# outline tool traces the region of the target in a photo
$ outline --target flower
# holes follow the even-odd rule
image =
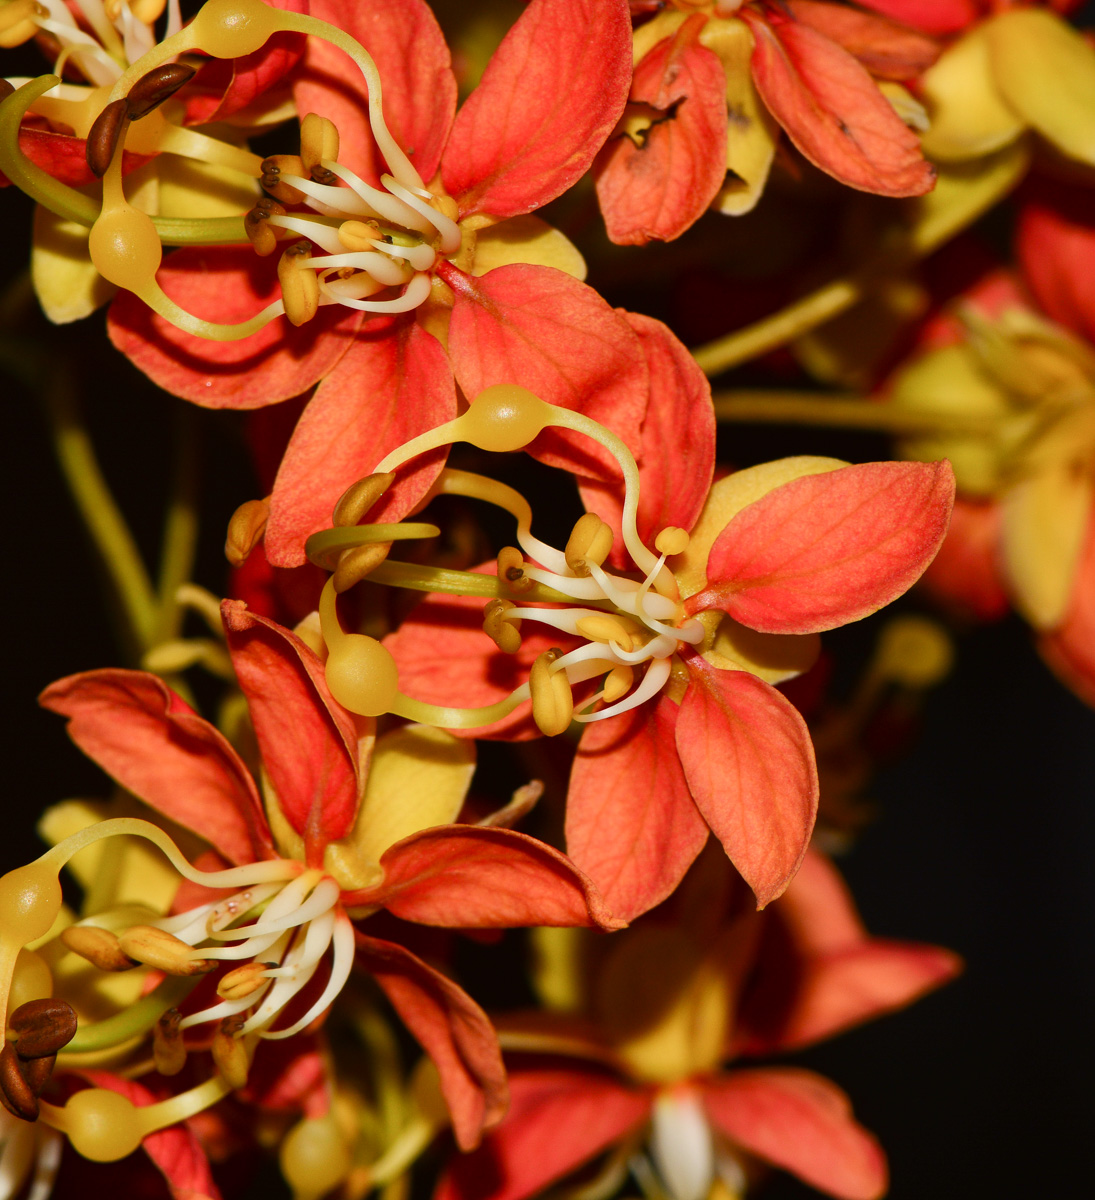
[[[434,730],[398,729],[376,739],[374,722],[357,723],[329,695],[320,661],[300,638],[230,601],[222,612],[233,663],[248,703],[262,762],[263,798],[239,756],[216,729],[200,718],[155,676],[121,669],[90,672],[58,681],[43,692],[42,704],[69,717],[69,732],[78,745],[128,789],[163,815],[202,836],[230,866],[205,872],[191,866],[161,829],[130,818],[97,823],[65,839],[40,859],[0,879],[0,898],[28,916],[6,927],[0,943],[0,963],[50,927],[60,902],[55,876],[63,862],[82,846],[122,833],[148,838],[162,850],[183,880],[221,890],[178,912],[136,924],[124,914],[71,927],[63,935],[67,947],[112,970],[140,961],[168,973],[160,989],[116,1023],[115,1042],[144,1033],[216,964],[232,964],[210,1006],[183,1014],[175,1032],[216,1022],[214,1054],[219,1073],[190,1091],[134,1113],[122,1101],[78,1100],[63,1108],[43,1103],[43,1118],[68,1134],[81,1154],[108,1160],[128,1154],[146,1134],[204,1108],[244,1082],[255,1039],[285,1039],[311,1025],[332,1004],[355,962],[366,967],[438,1067],[459,1142],[471,1146],[504,1109],[505,1085],[493,1032],[481,1011],[455,984],[395,942],[368,935],[359,925],[379,909],[406,920],[447,927],[478,928],[574,921],[619,927],[568,860],[534,839],[504,828],[454,824],[475,764],[472,746]],[[107,1143],[85,1114],[101,1102],[118,1109]],[[298,995],[305,1012],[282,1015]],[[83,1049],[79,1029],[68,1050]],[[325,984],[320,968],[332,950]],[[0,976],[4,1004],[9,979]]]
[[[712,858],[702,859],[675,899],[600,950],[570,939],[542,939],[536,972],[549,1012],[498,1018],[503,1044],[512,1054],[510,1113],[474,1154],[452,1161],[437,1194],[439,1200],[524,1200],[614,1146],[620,1163],[644,1164],[637,1151],[644,1142],[663,1190],[674,1200],[704,1200],[717,1177],[735,1198],[745,1192],[745,1168],[755,1156],[842,1200],[873,1200],[886,1190],[886,1161],[874,1138],[853,1119],[848,1097],[828,1080],[810,1071],[783,1065],[725,1069],[725,1060],[778,1054],[803,1047],[905,1005],[954,977],[961,967],[957,957],[942,948],[868,937],[838,874],[822,855],[811,853],[787,893],[764,914],[753,913]]]
[[[555,426],[584,433],[616,457],[622,489],[583,488],[588,508],[562,552],[531,534],[531,508],[521,495],[480,475],[445,470],[436,489],[492,502],[516,517],[519,546],[501,552],[496,575],[432,571],[409,563],[383,562],[370,580],[449,593],[443,601],[425,601],[383,644],[340,630],[334,593],[355,582],[356,574],[328,583],[320,608],[329,682],[345,706],[363,713],[391,712],[426,723],[504,736],[510,727],[495,725],[529,699],[539,732],[555,736],[575,721],[584,726],[567,803],[567,851],[597,883],[613,911],[630,919],[668,896],[713,831],[763,906],[782,892],[803,858],[818,796],[813,753],[802,717],[772,685],[799,672],[817,656],[816,634],[870,614],[910,587],[934,556],[946,529],[955,486],[949,464],[878,463],[850,466],[834,459],[795,457],[741,471],[708,488],[714,457],[712,409],[693,404],[689,421],[675,420],[674,389],[665,389],[647,411],[639,467],[621,439],[581,414],[550,407],[521,388],[496,387],[479,394],[464,415],[394,452],[380,464],[367,509],[407,459],[458,439],[494,451],[516,449]],[[402,536],[428,536],[436,527],[336,527],[308,543],[314,562],[326,566],[355,546]],[[699,383],[684,354],[675,364],[661,364],[661,376]],[[599,678],[600,690],[575,702],[570,687]],[[527,621],[546,625],[549,633],[524,636]],[[636,573],[604,569],[614,544],[615,561]]]
[[[816,166],[849,186],[887,196],[917,196],[931,190],[935,177],[907,123],[922,126],[920,107],[897,82],[913,80],[935,60],[938,49],[933,40],[884,18],[821,0],[764,0],[758,3],[676,1],[668,9],[634,31],[635,72],[624,119],[596,162],[598,195],[610,239],[628,245],[677,238],[711,206],[731,216],[750,212],[763,193],[781,126],[801,153]]]

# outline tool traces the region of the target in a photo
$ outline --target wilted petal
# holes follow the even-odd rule
[[[629,921],[670,895],[707,840],[708,830],[690,795],[675,742],[678,706],[663,696],[651,710],[647,705],[615,718],[589,724],[583,733],[571,775],[566,814],[566,841],[568,854],[596,882],[610,910]]]
[[[502,219],[531,211],[563,193],[584,174],[623,110],[631,75],[631,22],[626,0],[532,0],[492,57],[479,85],[460,109],[441,165],[445,190],[457,199],[462,217],[475,213]]]
[[[800,478],[772,491],[740,512],[715,541],[708,560],[709,587],[688,601],[690,611],[718,607],[753,628],[768,632],[802,633],[823,631],[869,615],[907,590],[930,563],[945,535],[954,493],[953,471],[947,463],[873,463]]]
[[[816,1074],[796,1068],[769,1068],[761,1070],[737,1071],[713,1080],[705,1089],[704,1102],[714,1124],[726,1135],[750,1152],[795,1174],[807,1183],[842,1200],[878,1200],[888,1187],[885,1157],[873,1136],[853,1119],[849,1099],[836,1085]]]
[[[68,733],[80,748],[129,791],[176,822],[197,833],[234,863],[246,863],[275,855],[260,800],[251,777],[229,742],[211,725],[196,714],[157,677],[144,672],[110,669],[71,676],[51,684],[38,698],[43,707],[69,717]]]
[[[696,655],[688,659],[690,679],[677,722],[676,741],[688,786],[700,812],[763,907],[782,893],[792,879],[806,851],[816,815],[818,785],[812,745],[803,718],[784,696],[749,672],[716,670]]]

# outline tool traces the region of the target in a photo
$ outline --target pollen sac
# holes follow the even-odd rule
[[[235,1090],[246,1086],[249,1067],[247,1048],[237,1035],[244,1022],[243,1015],[225,1018],[221,1023],[215,1035],[211,1049],[214,1062],[226,1082]]]
[[[39,1114],[39,1107],[36,1094],[24,1075],[21,1062],[10,1042],[5,1044],[0,1054],[0,1101],[9,1112],[25,1121],[36,1121]]]
[[[53,998],[44,998],[24,1003],[11,1014],[8,1024],[15,1037],[15,1049],[20,1059],[29,1059],[53,1055],[66,1045],[76,1033],[77,1025],[76,1013],[66,1001]]]
[[[635,649],[635,636],[639,631],[639,627],[636,623],[625,618],[608,614],[595,614],[578,620],[575,625],[580,634],[592,641],[617,644],[625,650]]]
[[[601,565],[611,550],[613,538],[612,530],[600,517],[593,513],[586,513],[576,523],[565,548],[564,555],[568,566],[576,576],[585,577],[590,574],[589,564]]]
[[[46,15],[44,10],[40,10],[37,0],[13,0],[0,9],[0,47],[8,49],[21,45],[37,34],[39,30],[35,15]],[[0,92],[0,99],[10,93]]]
[[[532,665],[529,682],[532,704],[532,715],[537,726],[545,736],[553,736],[563,733],[569,727],[573,714],[573,696],[565,671],[552,671],[552,665],[561,654],[557,649],[551,649],[540,655]]]
[[[102,178],[109,167],[123,134],[125,126],[129,120],[127,99],[119,99],[105,106],[92,125],[86,141],[86,159],[88,167],[97,178]]]
[[[261,199],[245,216],[245,232],[259,256],[268,256],[276,249],[278,238],[278,229],[269,223],[269,218],[274,215],[284,215],[286,211],[284,207],[268,197]]]
[[[332,523],[336,526],[356,526],[368,513],[379,499],[395,480],[395,472],[373,473],[360,479],[344,492],[333,510]]]
[[[126,956],[121,950],[117,936],[112,931],[94,926],[74,925],[63,930],[60,936],[62,942],[69,950],[90,962],[101,970],[114,972],[132,969],[136,964],[134,960]]]
[[[631,666],[624,664],[619,664],[605,677],[603,701],[607,704],[611,704],[622,698],[632,687],[634,680],[634,671]]]
[[[509,546],[503,548],[499,553],[497,560],[497,575],[511,591],[518,594],[529,591],[534,581],[525,574],[523,556],[520,550],[515,547]]]
[[[217,994],[223,999],[232,1001],[242,999],[256,992],[268,982],[267,970],[268,964],[257,962],[249,962],[228,972],[220,981],[217,987]]]
[[[131,928],[120,936],[119,943],[122,952],[134,960],[159,969],[170,975],[186,977],[207,973],[216,967],[216,961],[194,958],[191,946],[156,926],[139,925]]]
[[[269,516],[269,503],[265,500],[249,500],[240,506],[229,520],[224,550],[226,558],[232,566],[238,567],[245,561],[263,536]]]
[[[195,68],[179,63],[169,63],[156,68],[146,74],[131,88],[126,98],[127,115],[132,122],[147,115],[166,101],[195,75]]]
[[[285,204],[296,205],[304,203],[306,198],[302,192],[288,184],[281,182],[282,176],[287,175],[303,176],[304,172],[303,162],[299,156],[277,155],[262,161],[260,180],[262,187],[277,200]]]
[[[178,1008],[171,1008],[160,1017],[153,1029],[153,1056],[156,1068],[161,1075],[170,1076],[178,1074],[185,1066],[186,1058],[186,1049],[180,1028],[181,1014]]]
[[[673,526],[668,526],[661,530],[655,539],[655,547],[659,553],[668,556],[674,556],[683,553],[687,550],[690,539],[688,532],[682,528]]]
[[[278,267],[278,274],[287,318],[295,326],[303,325],[313,318],[318,310],[319,302],[319,290],[318,277],[314,270],[301,262],[312,253],[308,242],[298,242],[283,252]]]
[[[339,148],[339,134],[333,123],[328,119],[311,112],[305,116],[301,123],[301,159],[305,172],[313,178],[322,161],[337,161]]]
[[[382,239],[379,225],[376,221],[346,220],[338,228],[339,240],[346,250],[355,253],[375,250],[374,243]]]
[[[489,601],[484,609],[483,630],[504,653],[515,654],[521,647],[520,627],[521,623],[520,619],[507,620],[506,613],[516,606],[512,602],[498,597]]]
[[[334,589],[338,594],[348,590],[370,574],[385,560],[393,544],[389,541],[378,543],[364,544],[345,551],[340,555],[332,580]]]

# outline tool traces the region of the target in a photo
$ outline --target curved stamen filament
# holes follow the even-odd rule
[[[320,292],[330,297],[332,302],[363,311],[370,312],[408,312],[418,307],[428,299],[431,291],[431,280],[427,273],[418,273],[410,281],[401,296],[390,300],[380,301],[358,300],[336,292],[332,286],[321,279],[320,284]]]
[[[287,1029],[275,1031],[264,1031],[262,1036],[271,1040],[278,1040],[290,1037],[304,1029],[330,1005],[344,986],[352,970],[354,955],[354,936],[353,927],[348,917],[340,912],[333,915],[334,927],[330,940],[334,954],[329,980],[324,990],[314,1004],[300,1019]]]
[[[669,678],[672,670],[671,660],[667,657],[655,659],[651,662],[638,686],[627,696],[615,704],[594,713],[575,713],[573,719],[580,723],[590,723],[621,714],[637,707],[660,692]],[[601,692],[595,700],[603,697]]]
[[[425,218],[415,209],[393,194],[371,187],[350,169],[332,160],[323,160],[320,164],[348,185],[348,190],[328,186],[325,200],[337,209],[342,209],[343,203],[357,197],[358,205],[354,208],[346,207],[343,211],[365,216],[377,217],[425,235],[432,235],[436,230],[430,218]],[[287,176],[286,181],[299,188],[294,176]]]
[[[440,236],[440,249],[445,254],[454,254],[460,249],[462,242],[462,234],[457,223],[434,208],[424,199],[401,186],[395,179],[388,175],[382,175],[382,182],[392,194],[401,199],[433,227]]]

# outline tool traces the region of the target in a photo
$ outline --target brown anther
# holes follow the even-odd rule
[[[334,507],[332,521],[334,525],[343,527],[357,525],[367,514],[394,481],[395,472],[372,473],[360,479],[350,486],[342,495]]]
[[[81,925],[74,925],[63,930],[60,936],[63,944],[72,952],[87,960],[100,969],[110,971],[124,971],[132,968],[137,964],[121,952],[116,934],[109,930],[93,926]]]
[[[355,253],[375,250],[374,243],[380,239],[380,232],[378,223],[374,221],[348,220],[343,222],[338,229],[339,240],[346,250]]]
[[[338,177],[330,170],[317,165],[311,170],[310,175],[311,180],[316,183],[327,186],[335,186],[338,182]]]
[[[286,211],[284,207],[269,197],[264,197],[246,215],[244,221],[245,231],[255,250],[261,256],[267,256],[276,249],[279,233],[279,227],[269,224],[269,218],[274,215],[284,215]]]
[[[310,267],[301,262],[312,254],[309,242],[303,241],[292,244],[283,252],[278,265],[278,276],[287,319],[295,326],[301,326],[313,318],[318,310],[320,293],[317,273]]]
[[[517,653],[521,645],[520,627],[521,619],[506,620],[506,613],[516,607],[513,602],[500,598],[494,598],[487,602],[484,611],[483,630],[504,653],[513,654]]]
[[[269,516],[269,502],[265,500],[249,500],[237,508],[228,523],[224,552],[229,563],[236,567],[242,565],[263,536]]]
[[[5,1044],[0,1054],[0,1100],[10,1113],[27,1121],[35,1121],[40,1113],[37,1098],[32,1088],[24,1076],[21,1063],[13,1046],[10,1042]]]
[[[76,1033],[77,1019],[74,1009],[65,1001],[53,998],[42,998],[24,1003],[11,1014],[8,1024],[13,1035],[16,1052],[21,1059],[31,1059],[54,1054],[69,1042]]]
[[[179,1008],[171,1008],[161,1015],[153,1029],[153,1056],[157,1071],[162,1075],[173,1076],[181,1071],[186,1061],[186,1049],[180,1028],[181,1014]]]
[[[611,550],[613,537],[611,528],[599,517],[593,513],[586,513],[576,522],[564,551],[564,556],[568,566],[577,576],[584,577],[590,574],[589,564],[601,565]]]
[[[306,172],[315,177],[314,173],[323,161],[337,161],[339,150],[339,135],[337,129],[329,119],[310,112],[302,119],[300,128],[301,148],[300,156]]]
[[[40,1096],[51,1076],[56,1060],[56,1055],[52,1054],[25,1060],[20,1058],[20,1066],[21,1072],[29,1088],[36,1097]]]
[[[186,943],[166,931],[154,926],[139,925],[131,928],[119,936],[119,944],[123,953],[139,962],[160,969],[171,976],[188,977],[207,973],[216,967],[216,961],[194,957],[192,948]]]
[[[213,1060],[219,1071],[231,1088],[240,1089],[246,1085],[249,1067],[247,1049],[238,1034],[247,1018],[242,1013],[222,1020],[214,1037],[211,1049]]]
[[[260,180],[262,187],[279,201],[285,204],[295,205],[303,203],[307,197],[296,188],[281,181],[283,176],[289,175],[302,176],[306,174],[300,157],[292,155],[274,155],[262,161]]]
[[[242,999],[256,992],[270,980],[266,973],[272,964],[257,962],[249,962],[230,971],[219,981],[216,993],[223,999],[231,1001]]]
[[[196,68],[180,63],[168,63],[155,68],[144,75],[133,85],[126,98],[127,112],[130,120],[135,121],[147,115],[171,97],[195,75]]]
[[[533,581],[525,575],[525,561],[520,550],[515,547],[507,546],[500,551],[497,558],[497,575],[500,580],[504,581],[509,590],[515,593],[524,593],[531,589]]]
[[[569,726],[573,713],[573,697],[565,670],[552,671],[552,664],[563,654],[558,648],[552,648],[540,654],[531,667],[529,682],[532,704],[532,713],[535,723],[545,736],[553,736],[563,733]]]
[[[393,544],[389,541],[362,545],[343,551],[338,560],[332,579],[332,584],[337,594],[348,590],[374,571],[386,558]]]
[[[128,120],[127,100],[119,99],[105,106],[92,125],[86,141],[86,159],[88,167],[97,178],[102,178],[109,167],[121,140]]]

